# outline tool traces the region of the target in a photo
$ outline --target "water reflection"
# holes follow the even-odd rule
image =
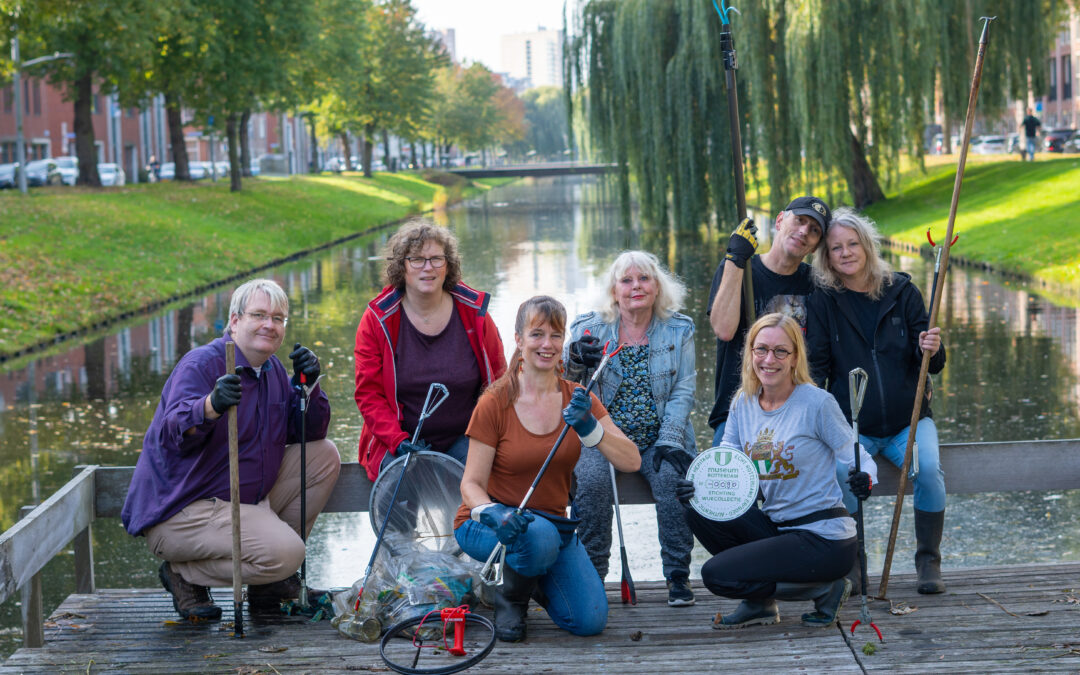
[[[76,464],[133,465],[165,380],[179,355],[218,336],[226,324],[230,287],[125,327],[80,346],[5,367],[0,376],[0,528],[10,528],[21,505],[38,503],[69,479]],[[691,288],[686,312],[697,321],[698,392],[694,421],[702,444],[712,439],[705,423],[711,404],[716,349],[705,315],[708,285],[721,250],[716,235],[669,237],[648,232],[636,220],[625,226],[610,187],[591,179],[529,180],[493,192],[436,217],[459,236],[466,283],[494,293],[490,309],[509,346],[516,307],[531,294],[546,293],[562,299],[571,315],[591,309],[599,287],[598,275],[623,248],[640,247],[656,251]],[[1015,286],[963,268],[953,268],[947,280],[941,320],[949,349],[949,365],[935,381],[935,412],[944,442],[1080,437],[1080,319],[1075,308],[1058,306]],[[382,286],[381,246],[391,231],[385,229],[350,243],[268,271],[290,294],[291,318],[281,359],[296,341],[313,346],[325,365],[325,384],[334,412],[330,433],[347,461],[355,461],[361,420],[353,400],[353,346],[357,323],[365,305]],[[951,496],[944,553],[947,566],[1080,558],[1080,491],[1059,494]],[[347,585],[359,576],[374,538],[365,516],[335,515],[322,518],[310,543],[310,568],[317,584]],[[154,562],[141,541],[127,536],[117,522],[105,521],[94,529],[99,586],[156,586]],[[660,578],[654,516],[647,506],[625,509],[635,579]],[[47,610],[73,589],[70,556],[62,556],[47,567]],[[869,527],[871,569],[880,568],[878,545],[887,535],[890,500],[871,500]],[[920,288],[929,289],[933,263],[918,258],[892,257],[894,266],[911,274]],[[903,524],[895,570],[910,570],[911,525]],[[2,627],[18,626],[18,610],[11,599],[0,610]]]

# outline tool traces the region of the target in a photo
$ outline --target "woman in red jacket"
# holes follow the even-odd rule
[[[487,308],[491,296],[462,284],[457,240],[450,231],[422,218],[405,223],[387,242],[385,275],[388,285],[368,305],[358,327],[355,346],[355,399],[363,419],[358,458],[373,481],[383,466],[404,453],[427,448],[446,453],[464,463],[469,445],[464,433],[481,392],[507,369],[502,342]],[[429,386],[433,381],[447,385],[450,396],[423,425],[423,444],[410,442]]]

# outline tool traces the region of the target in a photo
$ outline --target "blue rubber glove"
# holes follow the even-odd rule
[[[402,441],[396,449],[394,453],[395,457],[401,457],[411,452],[426,451],[430,451],[432,446],[422,439],[414,443],[409,440]]]
[[[681,479],[676,482],[675,493],[677,500],[685,506],[689,506],[689,502],[695,496],[695,489],[694,484],[692,481],[685,479]]]
[[[596,418],[591,412],[591,398],[584,388],[578,387],[574,391],[569,404],[563,411],[563,420],[572,427],[586,447],[596,447],[603,435],[603,431]]]
[[[500,504],[492,504],[485,507],[479,517],[479,522],[493,530],[501,543],[508,546],[515,542],[519,536],[527,530],[529,523],[533,521],[534,516],[526,511],[519,514],[515,508]]]

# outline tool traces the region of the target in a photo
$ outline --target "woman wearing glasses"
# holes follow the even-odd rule
[[[480,393],[506,370],[503,346],[497,329],[487,310],[490,295],[462,284],[457,240],[450,231],[422,218],[405,223],[387,242],[385,276],[388,284],[368,305],[358,327],[355,346],[355,399],[363,419],[358,458],[374,481],[382,467],[407,452],[429,448],[448,454],[464,464],[469,444],[464,434]],[[446,384],[450,396],[423,425],[423,442],[410,442],[431,382]]]
[[[836,210],[824,245],[815,253],[813,264],[817,287],[808,304],[807,337],[812,378],[833,393],[846,416],[850,417],[847,373],[860,366],[870,375],[867,395],[859,417],[860,440],[872,455],[880,454],[898,467],[903,463],[923,353],[930,354],[929,373],[936,374],[943,369],[947,358],[938,327],[930,327],[922,295],[906,273],[897,273],[879,256],[879,235],[871,220],[848,207]],[[940,466],[938,434],[931,413],[928,387],[926,397],[922,399],[915,437],[918,449],[918,472],[912,462],[915,512],[917,591],[924,594],[941,593],[946,589],[940,573],[940,549],[946,501],[944,474]],[[857,504],[845,493],[845,503],[853,512]]]
[[[844,505],[836,476],[837,461],[849,469],[854,468],[853,434],[834,398],[811,381],[801,328],[793,318],[774,312],[758,319],[748,332],[741,370],[741,386],[733,396],[722,442],[742,449],[758,468],[763,504],[730,521],[710,521],[689,508],[686,517],[692,531],[713,557],[702,566],[702,583],[715,594],[743,600],[731,614],[717,613],[712,627],[721,629],[779,622],[776,600],[812,600],[815,611],[801,615],[804,626],[831,627],[852,586],[845,576],[856,559],[856,526]],[[861,472],[851,474],[852,493],[865,500],[876,477],[876,466],[864,452]],[[675,491],[685,505],[694,496],[694,483],[682,479]]]

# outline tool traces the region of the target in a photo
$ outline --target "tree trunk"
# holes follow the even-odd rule
[[[228,152],[230,167],[230,192],[238,192],[242,190],[241,171],[239,159],[240,153],[238,145],[239,140],[238,129],[239,116],[235,113],[231,113],[227,118],[226,125],[226,130],[228,145]]]
[[[311,173],[320,173],[320,169],[318,159],[318,149],[315,118],[313,114],[309,114],[307,117],[310,129],[310,134],[311,156],[309,171]]]
[[[427,141],[423,141],[421,145],[422,154],[421,157],[423,168],[427,168],[429,163],[428,150],[428,145]]]
[[[88,73],[75,82],[76,96],[74,103],[74,130],[76,138],[76,152],[78,160],[79,175],[76,184],[100,187],[101,183],[97,167],[97,162],[94,132],[92,118],[92,102],[93,96],[92,75]]]
[[[381,133],[384,150],[384,164],[387,171],[396,172],[396,162],[391,157],[388,131],[384,128]]]
[[[375,132],[375,128],[373,124],[367,124],[364,128],[362,159],[364,174],[365,178],[372,178],[372,173],[371,166],[372,162],[373,146],[373,137]]]
[[[165,93],[165,101],[167,122],[169,127],[169,137],[173,161],[175,165],[174,180],[190,180],[189,162],[184,138],[181,103],[178,95]]]
[[[412,140],[410,144],[410,161],[413,169],[418,168],[418,158],[416,150],[416,140]]]
[[[247,109],[241,114],[239,132],[241,177],[251,177],[251,159],[250,138],[249,134],[250,126],[251,110]]]
[[[849,136],[851,141],[852,161],[851,171],[848,178],[849,188],[856,208],[862,209],[869,205],[884,199],[884,194],[865,156],[865,151],[855,135],[849,130]]]
[[[345,167],[347,171],[353,171],[353,168],[351,158],[351,150],[350,150],[348,134],[345,130],[340,133],[340,138],[343,148]]]

